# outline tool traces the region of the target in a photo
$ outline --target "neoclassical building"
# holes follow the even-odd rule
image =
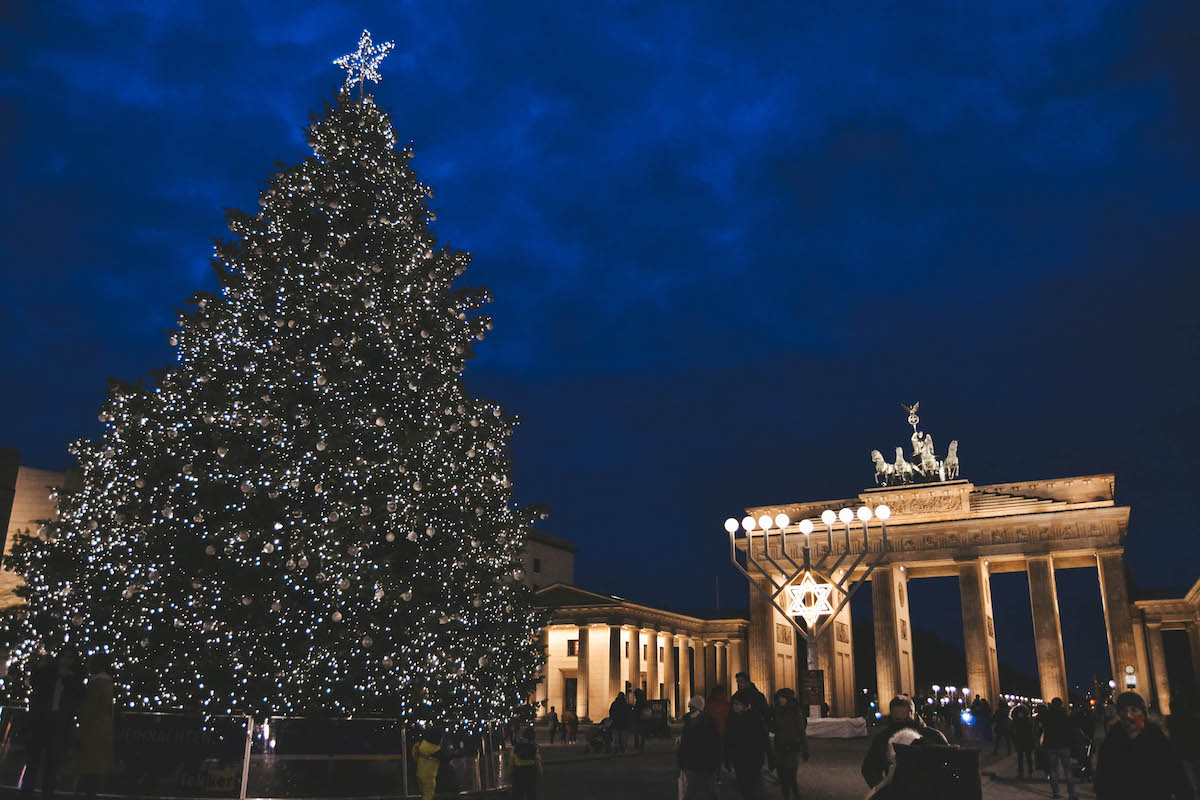
[[[1167,661],[1163,638],[1165,632],[1180,631],[1186,632],[1191,662],[1193,700],[1200,685],[1200,580],[1183,597],[1134,601],[1133,623],[1140,670],[1149,678],[1144,691],[1148,701],[1154,702],[1164,715],[1171,712],[1172,688],[1167,669]]]
[[[543,634],[547,663],[535,694],[541,716],[553,706],[561,718],[563,711],[574,711],[581,720],[601,721],[618,692],[641,687],[650,699],[668,699],[670,714],[678,715],[692,695],[705,695],[716,685],[730,686],[735,673],[745,670],[748,620],[715,612],[705,618],[653,608],[562,583],[540,589],[537,601],[552,612]]]

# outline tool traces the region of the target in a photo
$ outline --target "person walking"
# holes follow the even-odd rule
[[[440,733],[430,729],[424,732],[420,740],[412,747],[412,756],[416,764],[416,775],[421,794],[422,800],[433,800],[436,790],[438,773],[441,761]]]
[[[546,718],[548,723],[549,737],[549,743],[554,745],[559,728],[559,720],[556,712],[555,707],[551,707]]]
[[[743,800],[764,800],[763,764],[769,753],[769,735],[763,715],[756,711],[739,697],[740,693],[734,697],[727,725],[724,745],[726,765],[732,767]]]
[[[609,713],[610,724],[614,737],[614,752],[619,753],[625,752],[632,723],[632,709],[627,701],[625,693],[621,692],[617,694],[616,698],[610,706]]]
[[[677,755],[677,764],[680,770],[680,800],[717,800],[716,775],[721,766],[722,754],[721,740],[712,716],[705,713],[705,701],[701,696],[695,696],[689,702],[689,711],[684,717]]]
[[[1000,745],[1004,744],[1006,748],[1006,756],[1012,755],[1014,746],[1011,723],[1011,709],[1007,700],[1002,699],[998,701],[996,712],[993,717],[994,737],[993,756],[999,755]]]
[[[79,777],[79,792],[83,793],[87,800],[95,800],[100,781],[115,767],[114,700],[114,682],[109,672],[108,658],[98,652],[89,659],[91,674],[86,682],[78,715],[78,741],[74,761],[74,771]]]
[[[634,691],[634,702],[632,710],[632,718],[634,747],[639,753],[645,751],[646,733],[650,723],[651,709],[643,689],[637,687]]]
[[[773,716],[775,727],[774,750],[774,760],[783,800],[799,800],[798,775],[799,760],[809,761],[810,755],[806,734],[807,718],[793,689],[783,688],[776,692],[774,698]]]
[[[737,690],[733,696],[732,700],[741,702],[749,708],[759,714],[768,730],[771,728],[770,720],[771,714],[770,706],[765,696],[753,683],[747,673],[739,672],[736,676]]]
[[[1034,774],[1034,762],[1033,753],[1036,747],[1037,739],[1034,719],[1030,708],[1023,704],[1018,704],[1012,711],[1010,717],[1010,735],[1017,757],[1019,778],[1025,778],[1026,768],[1031,778]]]
[[[1117,721],[1109,730],[1098,754],[1095,782],[1097,800],[1125,800],[1130,797],[1139,800],[1194,800],[1196,795],[1179,758],[1162,729],[1156,723],[1146,720],[1146,704],[1140,694],[1126,690],[1116,700]]]
[[[894,738],[903,733],[904,743],[909,744],[918,740],[923,740],[928,744],[948,745],[947,738],[935,729],[925,725],[916,717],[914,704],[911,698],[906,695],[898,695],[889,702],[889,712],[887,725],[884,730],[876,734],[861,765],[861,775],[872,789],[885,781],[894,763]]]
[[[1069,800],[1076,800],[1076,792],[1072,767],[1071,750],[1075,737],[1075,728],[1068,716],[1062,698],[1054,698],[1049,706],[1038,716],[1042,737],[1042,746],[1047,759],[1047,767],[1051,782],[1052,798],[1060,798],[1058,774],[1060,770],[1064,775]]]
[[[49,800],[55,796],[58,766],[72,738],[75,726],[75,718],[83,693],[82,679],[75,650],[67,646],[55,658],[44,661],[33,674],[30,687],[29,719],[30,729],[27,750],[27,760],[21,785],[22,794],[27,797],[32,796],[40,767],[42,771],[42,797]]]
[[[566,731],[567,743],[574,744],[577,742],[577,738],[579,723],[578,715],[573,711],[564,712],[566,727]]]
[[[512,800],[536,800],[537,786],[543,771],[542,760],[539,746],[535,742],[533,727],[528,727],[522,732],[513,746],[506,751],[506,760],[512,776]]]

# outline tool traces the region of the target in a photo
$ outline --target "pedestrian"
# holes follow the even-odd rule
[[[732,700],[741,702],[760,715],[769,730],[771,713],[769,704],[765,696],[753,683],[747,673],[739,672],[736,676],[737,690],[733,696]]]
[[[54,797],[58,767],[72,738],[75,726],[75,718],[83,693],[82,679],[75,650],[66,646],[56,658],[43,660],[32,675],[30,690],[29,718],[30,728],[27,750],[27,760],[21,785],[22,793],[27,797],[32,796],[39,769],[42,769],[42,796],[48,800]]]
[[[921,739],[928,744],[948,745],[946,738],[938,731],[923,724],[916,716],[914,702],[906,695],[899,695],[891,699],[887,724],[884,730],[875,735],[861,766],[861,773],[869,786],[873,788],[883,783],[894,765],[895,759],[894,748],[896,743],[910,744]]]
[[[619,692],[610,707],[609,712],[610,723],[614,737],[614,753],[625,753],[632,724],[632,709],[627,701],[625,693]]]
[[[745,695],[740,691],[734,698],[728,720],[724,745],[726,765],[732,767],[743,800],[764,800],[764,791],[762,769],[769,752],[769,736],[763,715],[756,711],[742,699]]]
[[[433,800],[436,790],[438,773],[441,761],[440,732],[428,728],[422,735],[420,740],[412,747],[412,756],[416,764],[416,773],[422,800]]]
[[[559,721],[555,707],[551,707],[549,712],[546,718],[548,723],[549,735],[549,743],[554,745],[559,728]]]
[[[1042,745],[1047,761],[1047,769],[1050,775],[1052,798],[1060,798],[1058,774],[1060,770],[1064,774],[1069,800],[1077,800],[1072,767],[1071,750],[1075,740],[1075,727],[1068,716],[1062,698],[1054,698],[1049,706],[1039,716],[1042,739]]]
[[[724,686],[716,684],[711,691],[705,705],[705,713],[712,717],[720,737],[724,737],[731,705]]]
[[[1098,755],[1095,782],[1096,800],[1125,800],[1130,797],[1139,800],[1193,800],[1195,794],[1178,756],[1161,728],[1146,718],[1146,704],[1139,693],[1127,691],[1119,695],[1116,702],[1117,720],[1108,733]]]
[[[677,763],[680,769],[679,800],[717,800],[716,776],[722,761],[721,741],[712,716],[704,713],[706,703],[702,697],[696,696],[689,701],[689,711],[684,717],[677,755]]]
[[[1034,719],[1030,708],[1023,703],[1017,705],[1011,712],[1010,730],[1013,747],[1016,751],[1018,766],[1018,778],[1024,778],[1026,769],[1032,779],[1034,772],[1034,764],[1033,753],[1036,747],[1037,739]]]
[[[579,720],[575,711],[565,711],[566,723],[566,734],[568,743],[573,744],[577,743],[577,737],[579,724]]]
[[[78,718],[79,725],[77,749],[74,760],[74,771],[79,777],[79,790],[89,800],[95,800],[99,784],[105,775],[113,771],[115,764],[114,702],[114,682],[109,672],[109,664],[106,655],[98,653],[89,658],[90,674],[84,688]]]
[[[1006,756],[1011,755],[1014,748],[1011,726],[1011,713],[1010,706],[1007,700],[1002,699],[998,701],[996,712],[993,717],[994,739],[993,755],[998,755],[1001,744],[1006,746]]]
[[[639,752],[645,752],[646,733],[650,723],[652,711],[643,689],[639,688],[634,690],[634,702],[632,710],[632,720],[634,739],[634,748]]]
[[[512,800],[536,800],[537,785],[543,769],[540,749],[535,741],[532,725],[523,731],[514,745],[506,751],[507,763],[512,775]]]
[[[810,755],[806,734],[807,718],[794,691],[789,688],[782,688],[776,692],[774,698],[773,717],[775,728],[774,746],[775,764],[783,800],[799,800],[798,776],[799,760],[809,761]]]

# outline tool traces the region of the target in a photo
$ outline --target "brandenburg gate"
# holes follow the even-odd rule
[[[1027,572],[1042,698],[1067,697],[1067,681],[1055,576],[1057,569],[1094,568],[1103,603],[1113,677],[1147,694],[1148,663],[1144,644],[1139,648],[1122,559],[1131,509],[1115,501],[1114,474],[980,485],[958,477],[957,442],[952,442],[945,458],[934,456],[932,438],[918,430],[917,406],[908,409],[913,454],[910,462],[897,447],[895,463],[889,463],[875,450],[876,486],[848,498],[746,508],[747,525],[760,518],[785,520],[786,526],[735,540],[745,556],[747,540],[753,543],[752,555],[763,564],[801,562],[804,542],[810,538],[813,564],[828,552],[832,562],[851,566],[826,579],[848,586],[867,576],[873,605],[878,695],[882,703],[898,693],[915,693],[909,582],[923,578],[955,576],[961,589],[968,689],[994,703],[1001,692],[990,583],[993,573]],[[757,577],[751,600],[748,657],[751,677],[761,689],[795,686],[802,658],[783,604],[772,603],[769,578]],[[839,610],[836,597],[829,606],[836,614],[819,638],[818,660],[825,677],[825,695],[836,717],[855,715],[854,648],[849,602]],[[844,538],[834,513],[863,508],[852,537],[848,520]],[[881,508],[887,527],[861,519]],[[773,572],[770,577],[778,585],[796,577]],[[873,570],[861,565],[865,548]]]

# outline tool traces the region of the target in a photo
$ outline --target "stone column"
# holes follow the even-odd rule
[[[770,585],[763,581],[756,581],[758,587],[750,587],[750,618],[748,652],[749,670],[743,669],[749,673],[751,681],[765,693],[769,693],[775,685],[774,674],[775,667],[774,616],[774,608],[767,596],[760,589],[764,590]]]
[[[650,630],[645,632],[647,644],[646,661],[647,685],[647,699],[661,699],[659,688],[659,672],[658,649],[660,645],[657,631]]]
[[[833,620],[820,638],[818,646],[820,668],[824,671],[825,695],[833,716],[846,717],[854,716],[856,699],[855,690],[852,625],[850,606],[848,603]]]
[[[708,685],[707,670],[707,655],[708,645],[706,641],[698,639],[693,641],[693,694],[707,698]]]
[[[623,688],[621,667],[623,658],[622,629],[619,625],[609,625],[609,632],[608,699],[610,703]]]
[[[611,691],[612,667],[611,626],[607,624],[593,624],[589,629],[589,708],[594,722],[598,722],[606,716],[614,695]]]
[[[875,638],[878,693],[880,708],[885,707],[892,697],[902,693],[913,694],[913,666],[912,645],[907,598],[906,577],[899,566],[889,565],[875,570],[871,577]]]
[[[668,704],[668,716],[678,716],[677,689],[678,689],[676,671],[674,661],[674,636],[669,632],[661,635],[661,643],[664,649],[663,660],[663,687]]]
[[[576,690],[576,715],[582,721],[590,721],[589,712],[589,629],[585,624],[578,627],[577,653]]]
[[[730,688],[730,677],[728,673],[728,655],[727,651],[728,645],[725,641],[715,643],[716,673],[714,680],[714,684],[723,686],[725,688],[727,695],[731,695]]]
[[[1067,699],[1067,685],[1059,609],[1052,558],[1046,554],[1027,558],[1027,568],[1031,600],[1032,617],[1042,697],[1048,702],[1055,697]]]
[[[1188,624],[1186,628],[1189,641],[1192,664],[1196,686],[1200,689],[1200,624],[1193,622]]]
[[[686,637],[676,637],[677,645],[679,649],[678,679],[679,691],[679,704],[681,715],[686,712],[693,691],[691,673],[691,661],[690,640]]]
[[[1150,657],[1158,709],[1159,713],[1165,716],[1170,714],[1171,695],[1167,671],[1161,624],[1156,622],[1147,622],[1146,626],[1148,634]]]
[[[632,685],[634,691],[641,688],[642,684],[641,680],[642,664],[642,648],[640,627],[634,626],[630,632],[629,681]]]
[[[736,690],[736,677],[738,673],[746,671],[745,664],[745,640],[739,638],[731,640],[728,646],[728,661],[729,683],[728,689],[731,696]]]
[[[540,677],[535,690],[536,714],[539,719],[546,715],[550,706],[549,695],[550,663],[550,628],[548,624],[542,631],[543,664],[540,671]]]
[[[959,564],[959,577],[967,668],[967,685],[976,697],[981,696],[994,706],[1000,693],[994,623],[990,587],[990,571],[982,558]]]
[[[1108,637],[1113,676],[1121,688],[1126,666],[1137,664],[1124,564],[1122,553],[1118,551],[1102,551],[1097,554],[1098,571]]]
[[[1135,610],[1132,616],[1136,662],[1135,684],[1133,688],[1145,697],[1151,684],[1151,673],[1147,648],[1146,634],[1143,616],[1139,611]],[[1124,676],[1114,676],[1114,680],[1118,683],[1118,692],[1128,687],[1124,681]]]

